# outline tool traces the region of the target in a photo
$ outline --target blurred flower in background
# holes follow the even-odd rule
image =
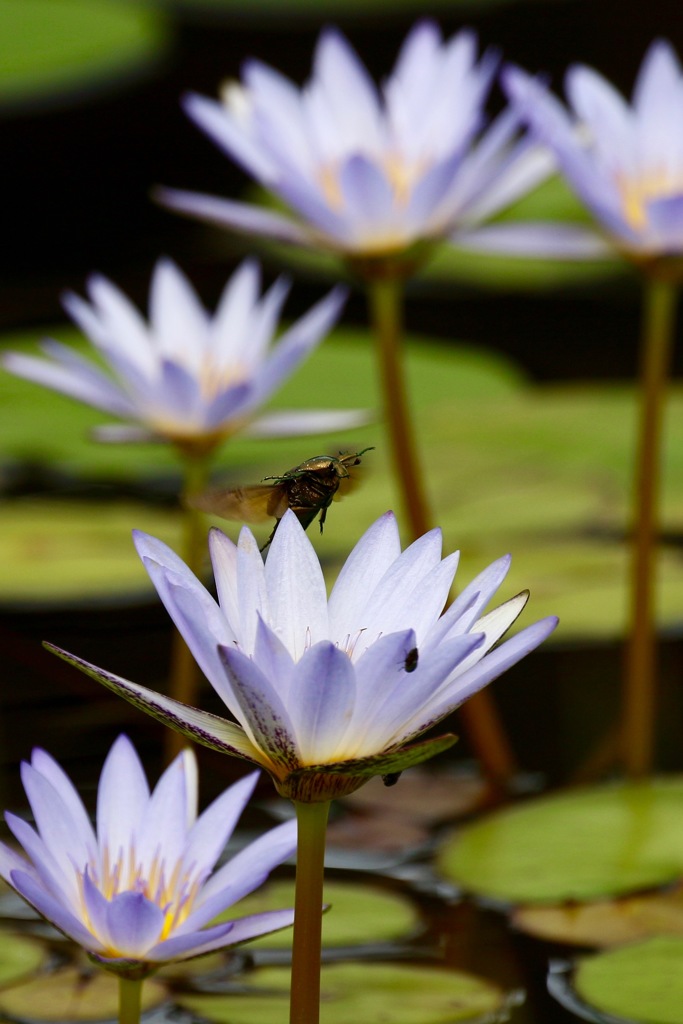
[[[237,269],[226,286],[213,317],[207,313],[187,279],[169,259],[158,261],[151,284],[149,324],[120,290],[104,277],[94,275],[89,282],[90,303],[72,293],[65,297],[65,308],[92,342],[110,372],[61,343],[49,339],[41,345],[47,359],[10,352],[2,356],[2,365],[10,371],[137,424],[133,427],[100,428],[100,437],[117,440],[161,438],[189,448],[210,449],[231,435],[245,429],[258,436],[320,432],[351,427],[365,421],[365,414],[342,411],[291,411],[256,416],[259,410],[333,327],[346,295],[338,286],[272,343],[289,286],[282,277],[261,297],[259,265],[248,259]]]
[[[44,750],[34,749],[30,763],[22,764],[22,781],[33,812],[36,828],[8,811],[5,816],[10,830],[25,852],[19,853],[0,842],[0,874],[20,895],[57,928],[80,945],[103,967],[139,978],[170,961],[183,960],[232,945],[293,924],[293,910],[266,912],[206,927],[219,913],[261,885],[273,868],[292,855],[296,846],[296,822],[281,824],[254,841],[214,872],[215,866],[257,782],[256,772],[234,784],[197,816],[197,764],[192,750],[186,750],[168,767],[151,793],[140,761],[128,738],[120,736],[107,755],[99,782],[95,831],[75,788],[61,768]]]
[[[312,79],[301,89],[272,68],[252,59],[245,63],[242,83],[232,82],[224,87],[221,102],[190,94],[185,103],[188,113],[225,151],[294,212],[294,217],[260,206],[162,188],[160,199],[175,209],[211,220],[227,227],[302,245],[330,249],[349,257],[382,257],[404,251],[420,241],[443,238],[475,242],[477,225],[501,211],[547,176],[553,165],[545,150],[517,138],[519,119],[513,111],[505,111],[487,128],[484,107],[498,66],[498,54],[488,50],[478,61],[476,34],[465,30],[446,41],[434,21],[419,21],[406,38],[393,71],[379,91],[342,33],[330,28],[322,32],[314,55]]]
[[[551,149],[566,180],[590,210],[613,245],[635,261],[645,261],[658,256],[680,256],[683,251],[683,72],[671,44],[661,40],[651,43],[637,77],[631,104],[600,74],[587,66],[575,65],[568,70],[565,85],[570,111],[557,100],[540,80],[513,66],[503,72],[503,81],[509,97],[538,140]]]

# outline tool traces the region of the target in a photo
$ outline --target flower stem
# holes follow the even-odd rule
[[[194,574],[201,577],[204,553],[204,524],[201,512],[190,504],[190,500],[206,489],[211,465],[211,454],[202,451],[196,452],[182,451],[184,475],[181,497],[183,534],[181,557]],[[191,706],[196,704],[197,692],[200,675],[198,667],[181,634],[176,630],[173,635],[169,684],[169,695],[175,699]],[[172,760],[187,744],[185,737],[170,728],[165,735],[165,752],[167,761]]]
[[[310,803],[295,801],[298,829],[295,905],[290,1003],[290,1024],[318,1024],[319,1018],[324,859],[327,821],[330,801]]]
[[[430,529],[432,524],[416,450],[415,435],[410,415],[403,362],[402,341],[402,305],[403,283],[400,275],[386,274],[366,275],[371,318],[376,336],[379,356],[385,419],[388,429],[395,478],[398,482],[413,539],[417,539]],[[516,762],[489,692],[483,691],[471,698],[460,712],[474,750],[490,785],[496,790],[504,789],[516,770]]]
[[[388,429],[394,475],[399,485],[403,507],[408,519],[413,539],[417,539],[431,528],[431,518],[427,505],[424,485],[417,456],[414,430],[410,415],[403,363],[402,340],[402,309],[403,283],[399,276],[378,276],[367,280],[368,295],[371,319],[376,338],[379,359],[385,421]]]
[[[676,284],[650,277],[646,287],[641,358],[640,385],[641,404],[633,511],[630,594],[630,629],[627,643],[624,676],[622,737],[624,763],[628,775],[633,778],[645,777],[652,769],[655,720],[656,658],[655,559],[658,528],[658,508],[660,484],[661,436],[664,400],[674,332],[677,295]]]
[[[133,979],[119,975],[119,1024],[139,1024],[141,1012],[141,1000],[143,979]]]

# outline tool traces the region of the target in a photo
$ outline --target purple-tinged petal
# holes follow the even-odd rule
[[[27,762],[21,764],[21,777],[24,788],[34,814],[37,829],[41,839],[66,879],[73,868],[73,861],[79,864],[86,862],[92,850],[90,843],[91,834],[88,830],[84,834],[79,828],[80,821],[72,816],[67,805],[50,781]]]
[[[381,722],[383,705],[390,704],[395,688],[410,686],[409,674],[405,671],[408,658],[416,651],[416,640],[414,631],[409,629],[382,636],[370,645],[354,665],[356,677],[356,699],[352,717],[346,730],[350,745],[363,744],[368,730],[374,730],[374,722]]]
[[[372,524],[357,543],[344,563],[330,595],[328,612],[330,627],[330,636],[343,642],[345,632],[352,634],[362,626],[362,614],[369,597],[390,568],[401,554],[401,549],[397,523],[393,512],[387,512]]]
[[[457,231],[452,234],[451,242],[459,248],[484,252],[496,252],[530,258],[577,259],[606,259],[614,256],[614,247],[597,233],[589,228],[557,222],[510,222],[505,224],[488,225],[477,229]]]
[[[269,911],[238,919],[233,922],[232,942],[235,944],[245,942],[262,935],[266,935],[275,931],[279,931],[292,925],[294,920],[294,910]]]
[[[8,883],[12,871],[20,871],[35,876],[35,870],[32,864],[24,857],[4,843],[0,841],[0,876]]]
[[[294,370],[323,339],[330,331],[338,318],[348,293],[346,288],[338,286],[309,310],[306,314],[297,320],[281,337],[273,353],[260,370],[256,383],[256,392],[259,401],[265,400]]]
[[[455,600],[441,617],[425,639],[424,648],[432,647],[443,640],[469,631],[476,620],[502,584],[510,568],[511,555],[504,555],[486,568],[459,593]]]
[[[108,903],[107,922],[115,952],[121,957],[145,959],[147,951],[157,943],[164,924],[164,913],[161,908],[152,902],[139,892],[128,891],[120,893]]]
[[[297,668],[296,663],[283,643],[259,615],[256,632],[255,642],[252,656],[254,661],[269,679],[277,680],[278,693],[284,704],[288,704],[292,697],[291,689],[296,679]]]
[[[309,88],[318,90],[323,97],[328,116],[329,127],[323,159],[336,159],[341,153],[361,144],[376,146],[380,140],[381,124],[381,114],[376,88],[363,64],[344,36],[335,29],[326,29],[321,33],[314,56],[313,81]]]
[[[240,123],[222,103],[195,94],[189,94],[183,98],[183,106],[187,114],[197,124],[231,157],[236,160],[258,179],[267,182],[273,179],[277,172],[277,168],[267,156],[263,148],[252,140],[246,126]]]
[[[118,857],[120,851],[127,852],[132,838],[136,836],[147,812],[149,799],[149,786],[139,758],[130,740],[122,734],[114,743],[105,760],[98,785],[97,806],[97,834],[101,849],[108,848],[113,859]]]
[[[234,712],[234,698],[227,685],[216,651],[218,643],[233,644],[237,638],[233,628],[210,594],[185,565],[164,545],[145,535],[134,533],[134,542],[156,589],[169,614],[188,645],[201,669],[228,707]]]
[[[209,532],[209,550],[220,609],[232,627],[236,636],[237,626],[240,622],[240,615],[236,574],[237,564],[237,545],[218,528],[212,528]]]
[[[418,735],[440,720],[538,646],[553,632],[558,622],[557,617],[548,617],[526,628],[487,654],[484,658],[461,675],[456,670],[446,686],[442,688],[438,700],[423,706],[406,725],[405,740]]]
[[[323,641],[308,649],[299,661],[289,696],[289,706],[301,763],[308,764],[340,759],[339,751],[344,748],[347,729],[352,717],[356,696],[356,674],[347,654],[328,641]]]
[[[218,651],[239,705],[240,717],[249,733],[254,737],[254,746],[262,753],[263,762],[272,770],[272,765],[288,770],[297,766],[299,762],[297,746],[290,716],[277,691],[255,663],[240,651],[233,648],[219,647]]]
[[[33,906],[36,911],[59,930],[87,950],[95,952],[103,952],[104,948],[98,939],[64,906],[48,893],[29,875],[20,871],[13,871],[10,882],[17,892]]]
[[[618,164],[630,174],[636,170],[634,143],[634,125],[628,105],[621,95],[606,79],[591,68],[583,66],[575,66],[569,69],[566,79],[566,93],[580,121],[588,126],[591,134],[591,140],[609,164]]]
[[[10,830],[32,862],[28,871],[42,887],[61,903],[76,906],[78,901],[77,881],[73,865],[67,857],[59,857],[60,850],[56,856],[29,824],[10,812],[6,812],[5,819]],[[20,870],[24,870],[24,866],[20,864]]]
[[[240,851],[217,871],[206,883],[195,904],[193,911],[177,930],[178,934],[196,930],[232,905],[251,893],[265,881],[273,869],[294,855],[297,844],[297,822],[293,819],[270,830]]]
[[[365,736],[365,745],[370,751],[379,750],[401,743],[415,733],[409,726],[416,715],[422,714],[425,707],[430,706],[435,694],[440,691],[453,671],[483,644],[483,634],[468,634],[442,643],[439,647],[418,659],[418,664],[414,671],[406,675],[401,685],[394,688],[393,692],[388,693],[381,707],[376,708],[374,721],[370,723]]]
[[[196,783],[196,761],[193,751],[185,750],[166,768],[157,783],[148,802],[144,817],[136,831],[137,838],[136,852],[145,874],[150,873],[153,860],[161,855],[166,865],[172,865],[179,860],[183,852],[191,817],[197,802]],[[186,766],[194,760],[194,771],[188,771]],[[190,786],[194,787],[192,792],[187,791]]]
[[[183,860],[186,867],[196,864],[198,874],[212,870],[232,833],[240,816],[253,792],[259,777],[259,772],[252,772],[228,788],[203,811],[187,836]]]
[[[441,531],[437,528],[423,535],[406,548],[388,569],[374,589],[367,594],[367,603],[362,610],[362,619],[357,619],[357,628],[365,628],[364,640],[371,643],[378,634],[411,628],[414,611],[409,597],[424,577],[439,565],[441,558],[442,538]],[[451,563],[453,574],[456,569]]]
[[[378,417],[369,410],[331,410],[307,410],[274,412],[266,414],[251,422],[242,432],[242,436],[258,438],[291,437],[329,433],[348,430],[367,425]]]
[[[49,643],[44,643],[45,648],[69,663],[148,714],[198,743],[219,751],[240,757],[260,767],[271,767],[261,751],[254,746],[240,726],[221,717],[190,707],[147,688],[124,679],[97,667]]]
[[[95,369],[68,367],[36,357],[14,352],[8,352],[0,358],[0,365],[10,373],[60,392],[70,397],[115,415],[129,415],[132,408],[130,401],[110,379]]]
[[[32,752],[31,763],[36,770],[45,777],[59,794],[70,814],[84,845],[94,855],[97,848],[97,840],[88,814],[79,795],[72,782],[58,763],[45,751],[36,747]]]
[[[210,319],[189,281],[171,259],[160,259],[155,266],[150,291],[150,323],[156,338],[159,356],[168,360],[184,362],[196,373],[200,370],[208,342]]]
[[[652,238],[651,248],[659,252],[675,254],[680,254],[683,249],[683,186],[680,194],[649,201],[646,206],[646,210],[649,232]]]
[[[354,155],[344,162],[337,174],[345,211],[356,224],[356,232],[363,231],[367,234],[373,234],[378,228],[382,231],[387,223],[391,223],[394,204],[394,191],[388,179],[376,163],[361,155]]]
[[[314,243],[314,236],[310,229],[291,218],[254,205],[197,193],[193,193],[174,189],[165,188],[156,190],[154,194],[159,203],[178,212],[209,221],[234,230],[310,248]]]
[[[321,567],[312,545],[296,516],[291,510],[287,510],[282,518],[269,550],[265,565],[265,575],[269,598],[269,623],[296,661],[301,657],[306,647],[328,637],[327,595]]]
[[[270,604],[265,569],[261,553],[249,527],[243,527],[240,532],[237,551],[235,575],[236,579],[236,597],[237,607],[236,634],[239,645],[244,653],[252,654],[260,617],[270,618],[271,614]]]
[[[175,933],[170,937],[158,943],[146,951],[144,958],[147,962],[165,963],[175,960],[186,960],[234,944],[231,934],[234,927],[233,922],[228,922],[206,929],[186,934],[179,934]]]
[[[109,901],[92,880],[87,870],[82,877],[83,895],[85,918],[88,922],[89,928],[105,949],[112,950],[114,945],[110,931],[108,916],[109,910]]]

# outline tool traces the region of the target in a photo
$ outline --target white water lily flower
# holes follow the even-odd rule
[[[92,276],[88,287],[90,303],[73,294],[66,295],[65,306],[107,365],[109,372],[54,339],[43,342],[44,359],[9,351],[0,361],[8,371],[56,390],[136,424],[134,430],[114,426],[105,437],[129,439],[160,437],[177,443],[210,447],[242,429],[257,435],[305,434],[348,428],[368,419],[364,414],[352,411],[308,411],[271,413],[256,419],[259,409],[321,341],[335,323],[346,295],[344,288],[335,288],[272,343],[289,286],[282,277],[261,297],[259,264],[249,259],[238,268],[226,286],[213,317],[203,307],[188,280],[170,259],[159,260],[151,282],[149,323],[119,289],[103,276]]]
[[[457,566],[458,553],[441,559],[441,531],[432,530],[402,552],[395,517],[388,512],[371,526],[348,557],[328,599],[320,563],[295,514],[287,510],[274,537],[265,565],[251,531],[243,527],[237,546],[218,530],[211,531],[210,546],[218,596],[218,604],[177,555],[161,542],[145,534],[136,534],[136,546],[161,598],[199,664],[233,717],[229,720],[192,708],[96,667],[49,645],[50,649],[147,712],[203,744],[245,759],[269,771],[279,792],[296,800],[317,801],[353,791],[372,775],[390,775],[425,760],[456,742],[451,735],[415,742],[419,736],[543,641],[558,623],[555,617],[547,617],[494,647],[523,609],[529,594],[522,593],[485,615],[481,613],[505,577],[511,559],[504,557],[487,568],[443,611]]]
[[[658,39],[650,45],[640,68],[630,104],[604,76],[588,66],[574,65],[568,70],[565,83],[569,107],[565,107],[542,82],[516,67],[506,69],[503,81],[510,98],[536,137],[552,151],[567,182],[595,217],[606,237],[605,241],[637,262],[669,257],[679,260],[683,251],[683,70],[671,43]]]
[[[159,200],[173,208],[235,230],[327,250],[355,259],[392,256],[430,239],[450,239],[460,245],[477,246],[480,226],[528,192],[550,173],[554,165],[546,149],[519,138],[519,116],[508,108],[487,127],[485,105],[498,63],[498,55],[488,50],[479,60],[476,34],[467,29],[444,41],[436,22],[422,19],[408,34],[393,70],[379,90],[343,34],[333,29],[324,30],[316,47],[311,78],[302,89],[272,68],[252,59],[244,64],[242,81],[225,87],[221,102],[191,94],[184,103],[189,114],[225,152],[290,209],[293,215],[248,203],[168,189],[159,190]],[[529,238],[526,224],[507,224],[501,247],[536,252],[543,241],[543,225],[533,224]],[[579,251],[587,234],[579,228],[565,228]]]
[[[22,779],[35,821],[35,828],[9,811],[5,816],[10,830],[24,851],[20,853],[0,842],[0,875],[47,920],[82,947],[103,967],[139,978],[170,961],[189,959],[293,924],[293,910],[265,912],[206,927],[220,913],[262,884],[273,868],[292,855],[296,847],[296,823],[291,821],[270,830],[213,871],[255,786],[259,773],[254,773],[231,786],[198,816],[197,811],[197,764],[192,750],[183,751],[168,767],[151,793],[140,761],[129,739],[120,735],[105,760],[98,788],[96,829],[92,825],[76,789],[59,765],[44,750],[34,749],[30,763],[22,764]]]

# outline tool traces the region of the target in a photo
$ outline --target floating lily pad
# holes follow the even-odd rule
[[[45,1021],[95,1021],[116,1019],[118,1015],[118,1001],[119,987],[118,980],[114,975],[94,969],[84,975],[74,968],[67,968],[0,992],[0,1013],[16,1020]],[[144,1012],[161,1004],[168,997],[165,988],[153,979],[145,979],[142,992],[142,1008]]]
[[[635,1024],[683,1024],[683,937],[661,936],[621,948],[607,951],[580,960],[574,973],[574,987],[577,994],[590,1008]]]
[[[453,971],[403,965],[339,963],[323,967],[321,984],[321,1024],[425,1024],[453,1024],[458,1021],[481,1021],[503,1011],[509,999],[496,985],[475,976]],[[248,994],[234,994],[223,996],[182,996],[177,1000],[184,1009],[217,1024],[285,1024],[288,1016],[289,968],[263,968],[248,975]]]
[[[154,592],[132,544],[131,531],[134,527],[158,536],[177,547],[181,540],[179,515],[140,503],[58,501],[54,499],[34,497],[8,501],[0,505],[0,559],[4,568],[0,578],[0,602],[23,602],[77,601],[148,595]]]
[[[159,57],[166,41],[166,21],[150,7],[106,0],[0,0],[0,106],[30,99],[34,103],[44,100],[54,104],[55,94],[64,94],[87,86],[112,80],[140,69]]]
[[[683,780],[676,778],[635,785],[597,787],[534,800],[524,805],[502,810],[461,829],[443,844],[436,863],[443,874],[477,895],[512,903],[587,901],[623,894],[668,883],[683,875]]]
[[[34,973],[43,963],[46,957],[44,947],[39,943],[30,939],[2,931],[0,935],[0,988],[15,984],[26,976]]]
[[[535,905],[517,907],[511,917],[512,926],[538,938],[564,944],[600,947],[607,947],[642,940],[654,935],[671,934],[683,936],[683,893],[678,887],[674,890],[593,903],[549,906]]]
[[[325,884],[324,900],[331,908],[323,919],[323,946],[335,947],[386,942],[408,937],[420,924],[419,916],[411,903],[397,895],[375,887],[334,882]],[[270,883],[232,907],[216,920],[225,920],[276,909],[285,909],[294,906],[294,881]],[[291,948],[292,930],[288,929],[249,943],[249,949],[258,946],[277,949]]]

